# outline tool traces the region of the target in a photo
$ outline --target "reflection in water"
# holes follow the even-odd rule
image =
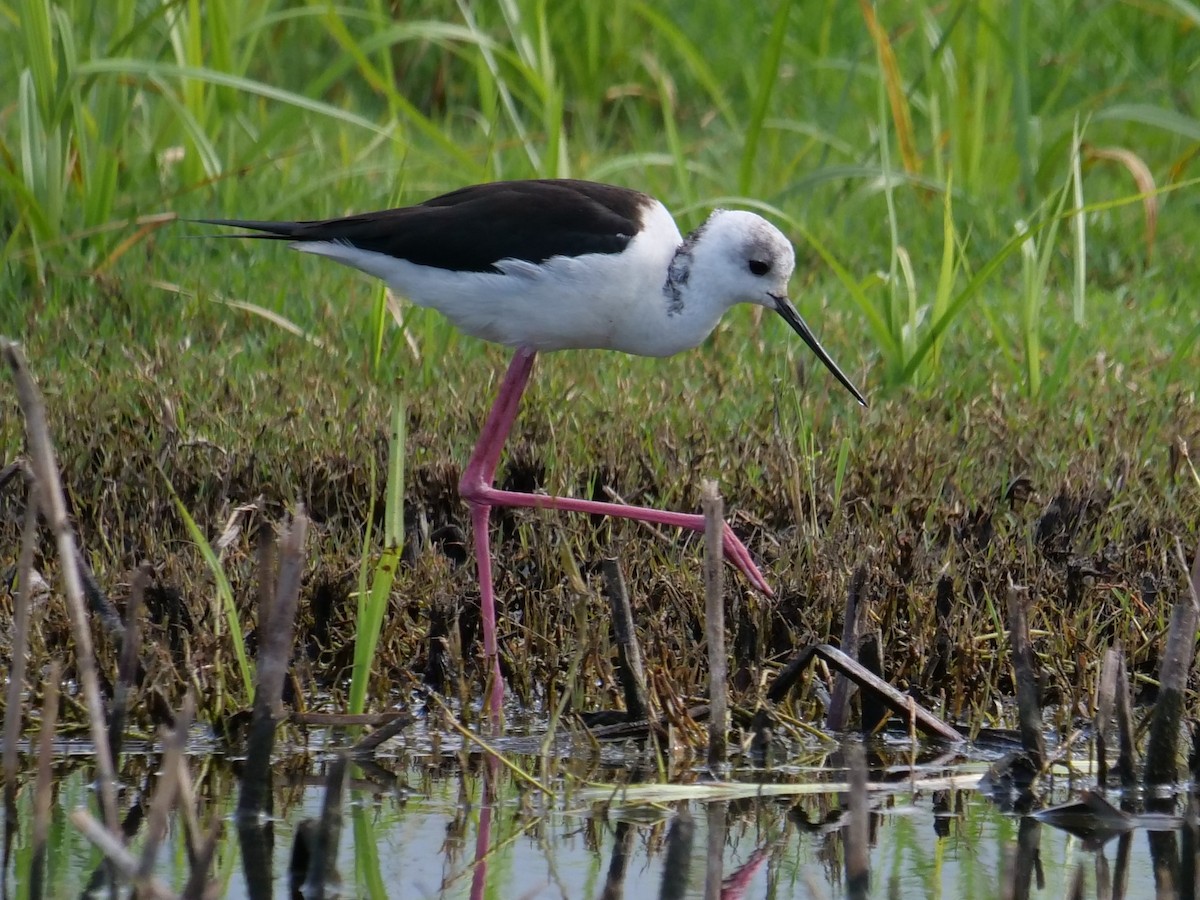
[[[491,827],[493,810],[496,800],[495,791],[500,763],[494,756],[488,756],[484,759],[483,768],[484,776],[482,785],[475,853],[471,892],[471,900],[482,900],[487,883],[488,857],[491,851]]]
[[[681,900],[686,896],[692,855],[692,848],[695,828],[693,818],[687,808],[683,807],[678,812],[668,831],[664,866],[659,896],[660,900]]]
[[[707,814],[706,819],[708,834],[705,874],[705,900],[720,900],[723,877],[723,855],[725,842],[728,807],[728,803],[720,801],[707,804]]]
[[[822,766],[742,773],[743,778],[797,783],[804,792],[791,796],[729,799],[707,804],[678,798],[659,804],[624,802],[617,788],[601,802],[573,796],[571,784],[627,781],[629,771],[584,761],[569,780],[564,773],[579,760],[560,758],[553,799],[525,787],[494,759],[465,753],[455,757],[410,756],[349,764],[341,810],[352,822],[326,860],[341,875],[341,896],[422,898],[559,897],[639,900],[646,897],[736,900],[743,897],[844,896],[847,890],[849,797],[838,792],[843,774]],[[1172,831],[1130,830],[1099,846],[1029,817],[1003,813],[978,792],[945,789],[916,793],[899,779],[885,792],[871,792],[866,855],[874,890],[900,896],[988,897],[1056,897],[1070,895],[1093,897],[1187,896],[1195,880],[1197,841],[1185,815]],[[283,759],[274,769],[274,819],[242,829],[228,829],[217,854],[223,896],[231,897],[286,896],[295,873],[289,866],[297,842],[308,847],[301,822],[320,819],[333,756]],[[97,869],[93,850],[66,820],[69,811],[93,801],[86,760],[58,760],[46,896],[78,896]],[[220,759],[196,756],[192,760],[202,821],[232,814],[237,782]],[[32,784],[23,781],[16,796],[18,832],[6,874],[9,896],[22,894],[34,867],[26,838],[31,820]],[[132,758],[123,773],[126,822],[137,818],[137,797],[146,795],[156,772],[156,758]],[[161,854],[156,875],[179,890],[188,878],[183,853]],[[890,773],[874,769],[870,783],[878,789]],[[700,777],[677,769],[676,783]],[[1064,790],[1044,801],[1069,799]],[[833,789],[816,794],[823,780]],[[171,834],[187,830],[175,822]]]
[[[628,821],[620,821],[616,825],[613,837],[613,843],[609,865],[603,891],[600,896],[601,900],[620,900],[624,895],[624,884],[629,861],[633,851],[634,830]]]

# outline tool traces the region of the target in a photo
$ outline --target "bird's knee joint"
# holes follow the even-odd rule
[[[460,480],[458,487],[460,497],[469,504],[478,503],[482,502],[486,493],[487,487],[482,480],[476,477],[463,476]]]

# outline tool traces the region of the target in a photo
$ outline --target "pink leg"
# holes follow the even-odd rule
[[[492,668],[493,688],[487,706],[498,719],[503,693],[497,652],[495,613],[488,530],[490,508],[500,506],[551,509],[617,517],[700,531],[705,527],[703,516],[628,505],[499,490],[492,486],[500,454],[518,410],[519,402],[531,374],[536,351],[522,348],[517,351],[508,369],[478,441],[459,483],[460,495],[470,506],[480,588],[485,654]],[[724,528],[724,557],[742,572],[756,589],[770,597],[773,592],[746,548],[726,524]]]
[[[503,697],[503,684],[499,664],[496,634],[495,608],[490,554],[489,527],[490,510],[494,504],[472,491],[469,486],[481,483],[488,485],[492,483],[499,456],[518,410],[520,398],[528,382],[535,355],[533,350],[520,349],[516,352],[502,383],[475,448],[460,480],[460,494],[470,507],[477,565],[486,663],[492,669],[492,691],[485,706],[497,722],[499,718]]]
[[[629,505],[506,491],[487,487],[478,494],[479,502],[486,502],[494,506],[502,506],[550,509],[624,518],[661,525],[683,528],[702,532],[705,527],[704,516],[697,514],[689,514]],[[773,591],[754,562],[748,550],[726,523],[724,527],[724,555],[726,560],[740,570],[757,590],[767,596],[773,596]]]
[[[480,590],[481,615],[483,627],[485,662],[491,669],[491,692],[485,706],[494,720],[498,720],[503,700],[503,684],[499,663],[496,631],[495,610],[488,530],[491,506],[480,503],[470,503],[470,508]]]

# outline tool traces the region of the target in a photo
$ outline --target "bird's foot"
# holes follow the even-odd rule
[[[774,592],[755,563],[749,551],[742,542],[734,533],[728,523],[725,523],[723,544],[725,559],[742,572],[756,590],[768,597],[774,596]]]

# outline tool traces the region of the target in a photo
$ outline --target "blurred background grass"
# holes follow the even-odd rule
[[[1071,353],[1089,356],[1099,344],[1120,356],[1132,323],[1151,329],[1158,354],[1175,359],[1196,347],[1195,317],[1178,313],[1190,284],[1199,218],[1192,166],[1199,142],[1200,8],[1186,0],[1158,3],[999,2],[758,4],[735,10],[724,4],[367,3],[358,7],[276,2],[60,3],[26,0],[0,7],[0,73],[11,89],[2,124],[0,219],[4,224],[2,328],[25,339],[37,319],[95,305],[100,327],[162,337],[164,317],[182,332],[216,294],[278,312],[335,353],[363,353],[381,375],[459,344],[435,314],[406,317],[409,341],[381,332],[382,307],[349,299],[376,290],[359,279],[265,248],[193,240],[195,227],[157,228],[156,214],[319,217],[416,201],[466,182],[504,178],[570,176],[614,181],[658,194],[691,228],[716,204],[755,206],[774,213],[801,246],[796,292],[808,312],[829,301],[831,339],[852,369],[869,372],[872,390],[959,380],[961,364],[943,368],[931,341],[938,334],[970,345],[1033,393],[1062,384]],[[99,288],[121,293],[127,309],[79,298]]]

